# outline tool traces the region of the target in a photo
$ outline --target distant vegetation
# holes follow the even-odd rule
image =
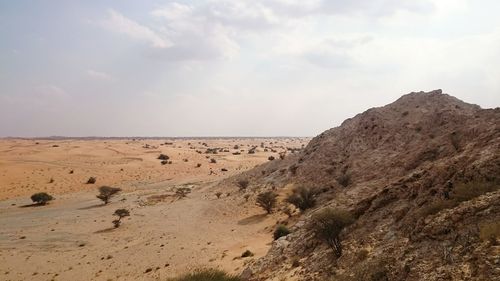
[[[112,221],[112,224],[113,222],[115,228],[118,228],[121,224],[121,220],[123,217],[130,216],[130,214],[128,210],[126,209],[116,209],[114,213],[115,216],[118,216],[118,219]]]
[[[31,196],[31,200],[34,202],[39,205],[44,205],[48,203],[50,201],[54,199],[52,196],[45,192],[39,192],[41,193],[36,193]]]
[[[98,188],[99,193],[96,197],[100,199],[105,203],[103,204],[108,204],[110,199],[119,192],[122,190],[119,188],[112,187],[106,186],[102,186]]]
[[[171,281],[242,281],[242,279],[236,276],[230,275],[223,271],[215,269],[201,269],[194,272],[183,275],[183,276],[167,280]]]

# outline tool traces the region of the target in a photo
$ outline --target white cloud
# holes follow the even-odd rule
[[[90,69],[86,72],[88,76],[94,79],[103,80],[112,80],[112,76],[104,72],[97,71]]]
[[[147,41],[154,47],[159,48],[166,48],[172,46],[172,43],[167,39],[161,36],[157,33],[151,29],[136,22],[124,16],[118,12],[111,9],[109,12],[109,18],[102,22],[103,26],[114,32],[125,34],[134,39],[140,40]]]

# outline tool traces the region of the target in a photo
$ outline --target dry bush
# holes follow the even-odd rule
[[[210,159],[210,163],[215,163],[213,164],[217,163],[216,159],[212,158]]]
[[[292,232],[284,225],[278,225],[273,234],[274,241],[280,238],[281,237],[286,236]]]
[[[242,281],[242,279],[236,276],[230,275],[223,271],[216,269],[203,269],[199,270],[195,270],[194,272],[185,274],[186,275],[171,279],[167,279],[170,281]]]
[[[257,196],[256,202],[257,204],[258,205],[264,209],[268,214],[271,214],[277,203],[277,194],[272,191],[269,191],[261,193]]]
[[[311,225],[316,237],[323,241],[327,243],[329,247],[333,250],[336,256],[339,257],[342,255],[342,247],[340,239],[340,234],[343,229],[348,226],[354,222],[354,217],[347,211],[330,208],[325,208],[313,215]]]
[[[498,243],[497,242],[500,236],[500,222],[496,221],[482,224],[479,226],[480,234],[479,235],[482,241],[491,241],[493,245],[497,245]]]
[[[349,174],[345,173],[343,174],[337,178],[337,182],[344,187],[348,187],[351,182],[351,178]]]
[[[275,157],[274,156],[270,156],[269,155],[268,160],[271,161],[275,160]]]
[[[428,216],[436,214],[446,209],[454,208],[457,204],[455,201],[451,200],[439,200],[426,205],[419,209],[418,217],[424,218]]]
[[[247,257],[251,257],[254,256],[254,253],[249,250],[246,250],[246,251],[242,253],[241,257],[243,258]]]
[[[223,193],[221,192],[216,192],[215,194],[218,199],[220,198]]]
[[[237,184],[240,190],[243,190],[247,188],[249,184],[249,181],[245,179],[237,181]]]
[[[451,198],[459,202],[467,201],[487,193],[495,191],[500,188],[500,184],[495,182],[479,181],[472,181],[468,183],[463,183],[457,184],[452,193]]]
[[[244,198],[247,203],[251,195],[249,194],[245,194],[244,197]]]
[[[285,200],[298,208],[302,211],[304,211],[307,209],[314,207],[316,201],[315,199],[318,192],[316,189],[303,187],[299,187],[299,188],[294,189],[292,194]]]
[[[106,186],[102,186],[98,188],[99,193],[96,197],[100,199],[105,203],[103,204],[108,204],[110,199],[119,192],[122,190],[119,188],[112,187]]]
[[[157,159],[162,160],[169,160],[170,158],[169,156],[164,154],[160,154],[157,158]]]
[[[32,201],[39,205],[44,205],[48,203],[50,201],[54,199],[52,196],[45,192],[40,192],[32,195],[31,198]]]
[[[96,178],[94,177],[90,177],[87,182],[87,184],[95,184],[96,180]]]
[[[180,198],[188,197],[187,196],[190,192],[191,194],[191,190],[190,188],[182,187],[181,188],[177,188],[175,192],[177,197]]]

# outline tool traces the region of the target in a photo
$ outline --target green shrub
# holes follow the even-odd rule
[[[191,273],[188,273],[182,276],[167,280],[171,281],[242,281],[242,279],[236,276],[228,274],[226,272],[216,269],[201,269]]]
[[[482,195],[486,193],[495,191],[500,188],[500,184],[494,182],[478,181],[474,181],[467,183],[463,183],[457,184],[452,193],[451,198],[459,202],[467,201]]]
[[[257,205],[261,206],[268,214],[271,214],[276,205],[277,201],[277,194],[271,191],[267,191],[258,195],[256,201]]]
[[[330,208],[326,208],[313,215],[312,220],[312,228],[318,238],[322,240],[327,243],[334,252],[337,257],[340,257],[342,254],[342,248],[340,238],[340,234],[343,229],[354,222],[354,218],[350,213],[346,211]]]
[[[54,199],[52,196],[45,192],[39,192],[41,193],[36,193],[31,196],[31,200],[37,204],[40,205],[44,205],[48,202]]]
[[[289,229],[284,225],[278,225],[278,226],[275,230],[273,234],[274,240],[276,240],[280,238],[281,237],[286,236],[291,233]]]
[[[298,208],[302,211],[303,211],[309,208],[312,208],[315,204],[316,203],[315,198],[318,192],[317,191],[310,188],[303,187],[299,187],[299,188],[293,190],[293,193],[285,200],[288,202],[292,204]]]

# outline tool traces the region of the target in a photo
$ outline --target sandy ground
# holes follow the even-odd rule
[[[232,187],[218,200],[210,187],[220,180],[265,162],[270,155],[276,156],[287,147],[299,147],[307,143],[308,139],[249,139],[131,140],[0,140],[0,226],[0,280],[163,280],[194,268],[205,267],[219,267],[231,272],[241,272],[245,263],[266,253],[272,240],[272,231],[280,215],[268,216],[252,202],[247,202],[239,196],[234,196],[238,189]],[[104,205],[95,197],[97,186],[110,185],[122,188],[123,192],[114,198],[110,204]],[[48,205],[36,207],[22,207],[31,203],[29,196],[38,191],[47,191],[57,198]],[[124,219],[121,228],[112,228],[113,212],[119,208],[130,209],[131,216]],[[175,197],[175,190],[181,187],[191,188],[191,193],[185,198]],[[157,157],[161,152],[170,156],[171,164],[161,165]],[[226,151],[215,154],[205,154],[206,149],[216,147]],[[256,255],[250,258],[239,258],[247,248]],[[97,178],[97,184],[85,184],[90,175]],[[253,146],[258,146],[256,154],[246,153]],[[217,163],[210,163],[210,158],[216,159]],[[238,150],[242,154],[234,155]]]

